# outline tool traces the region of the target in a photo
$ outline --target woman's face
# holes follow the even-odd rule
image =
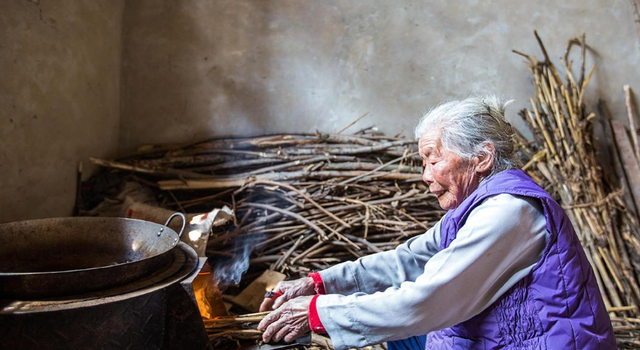
[[[479,181],[478,175],[476,169],[477,158],[466,160],[454,153],[443,149],[440,140],[438,132],[431,132],[423,135],[419,140],[419,152],[423,162],[424,169],[422,179],[429,187],[430,192],[437,196],[440,206],[446,210],[451,210],[459,206],[466,197],[470,194],[478,187]]]

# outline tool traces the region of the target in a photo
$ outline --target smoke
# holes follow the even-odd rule
[[[250,256],[253,249],[253,245],[245,239],[242,239],[241,236],[236,236],[233,245],[233,256],[220,256],[212,265],[213,277],[219,289],[223,292],[226,290],[229,285],[240,283],[242,277],[249,267]]]
[[[250,242],[246,242],[246,235],[236,235],[231,243],[231,247],[229,255],[222,255],[217,257],[217,259],[210,258],[209,263],[212,267],[212,274],[214,281],[220,290],[223,291],[231,284],[239,284],[243,274],[249,269],[249,260],[253,247]],[[223,226],[233,218],[235,214],[229,207],[224,206],[221,208],[212,210],[211,212],[205,214],[194,216],[191,220],[187,228],[188,236],[192,243],[197,244],[203,234],[208,234],[213,228]]]

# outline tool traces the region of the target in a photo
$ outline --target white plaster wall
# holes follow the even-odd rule
[[[124,23],[123,90],[120,144],[122,153],[129,153],[141,144],[196,140],[215,135],[250,135],[285,132],[337,131],[364,113],[370,113],[353,130],[375,124],[388,134],[404,133],[409,136],[416,120],[428,109],[444,99],[461,98],[473,93],[495,93],[516,101],[508,111],[508,116],[522,127],[516,112],[527,105],[533,89],[524,60],[510,51],[515,49],[542,57],[533,35],[534,28],[539,31],[551,56],[556,59],[562,55],[569,38],[585,33],[597,66],[590,97],[600,96],[606,99],[616,118],[625,119],[622,84],[630,84],[640,91],[639,43],[628,0],[512,1],[508,0],[420,1],[275,0],[161,1],[142,0],[127,2]]]
[[[7,0],[0,3],[0,223],[26,219],[71,215],[75,197],[77,164],[91,156],[111,157],[116,155],[119,126],[122,19],[124,0],[27,1],[23,0]]]

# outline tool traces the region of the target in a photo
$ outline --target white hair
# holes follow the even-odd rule
[[[468,159],[488,151],[486,147],[487,143],[492,143],[495,149],[493,153],[494,161],[493,167],[489,176],[505,170],[520,167],[513,138],[515,132],[513,128],[504,117],[504,110],[512,101],[503,102],[494,95],[479,97],[470,97],[461,101],[451,101],[442,103],[431,110],[421,118],[415,130],[416,139],[429,132],[438,132],[441,144],[444,149],[455,153],[463,158]]]

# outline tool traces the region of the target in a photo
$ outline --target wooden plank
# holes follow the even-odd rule
[[[621,122],[613,121],[611,123],[622,160],[624,169],[628,179],[631,188],[629,190],[637,206],[640,202],[640,169],[627,133],[625,126]]]
[[[631,188],[628,178],[622,164],[622,160],[612,127],[611,122],[613,119],[605,101],[599,98],[597,107],[599,112],[598,122],[594,127],[595,144],[600,146],[601,152],[596,160],[601,167],[607,183],[612,184],[616,184],[627,189]],[[637,206],[629,190],[623,191],[623,199],[628,208],[630,208],[636,218],[640,218]]]
[[[252,282],[237,296],[233,298],[234,302],[239,305],[250,311],[257,312],[264,298],[265,292],[273,289],[279,281],[283,281],[287,276],[283,274],[275,271],[266,270],[262,275]]]
[[[635,120],[636,119],[633,106],[632,92],[629,85],[624,85],[625,98],[628,115],[630,134],[631,132],[631,138],[633,142],[633,146],[635,151],[636,158],[640,160],[640,148],[638,140],[637,128]]]

